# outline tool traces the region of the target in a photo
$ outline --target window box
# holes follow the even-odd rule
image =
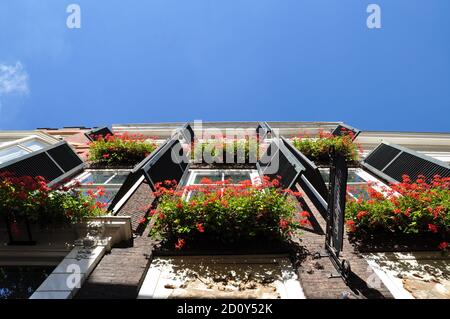
[[[278,188],[279,180],[270,181],[266,180],[260,183],[253,184],[250,180],[242,181],[235,185],[223,180],[223,174],[219,177],[213,174],[213,180],[204,178],[197,183],[178,188],[170,180],[158,186],[158,207],[152,211],[150,219],[152,223],[151,233],[153,237],[161,239],[167,243],[172,243],[176,249],[181,249],[186,245],[196,244],[200,242],[224,245],[232,245],[238,242],[257,240],[284,240],[297,232],[302,224],[306,224],[306,212],[298,212],[299,202],[292,196],[287,196],[288,191]],[[196,181],[200,176],[194,174],[191,180]]]
[[[90,143],[89,154],[89,160],[92,167],[101,168],[129,168],[133,167],[154,151],[156,148],[156,143],[152,141],[148,141],[142,136],[124,134],[120,135],[108,135],[105,137],[100,136]]]
[[[349,166],[354,167],[358,166],[360,147],[357,143],[355,143],[350,135],[345,135],[335,136],[330,133],[320,132],[319,137],[317,138],[313,138],[297,137],[292,139],[292,143],[296,149],[302,153],[309,159],[314,162],[318,166],[323,166],[330,167],[330,158],[331,152],[335,151],[341,153],[345,156]]]
[[[363,244],[369,240],[386,238],[387,243],[394,238],[401,238],[404,243],[408,241],[415,246],[420,238],[424,243],[438,239],[442,242],[434,247],[447,249],[450,232],[450,178],[442,178],[436,175],[431,182],[426,182],[422,175],[416,181],[412,181],[404,174],[402,183],[391,184],[389,189],[378,191],[370,185],[368,189],[369,199],[360,198],[348,201],[346,207],[346,225],[351,237],[355,242],[359,241]]]

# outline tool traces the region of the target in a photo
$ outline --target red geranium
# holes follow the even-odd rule
[[[369,213],[366,211],[360,211],[359,213],[358,211],[357,218],[360,220]]]
[[[178,239],[177,243],[175,244],[175,248],[179,250],[180,249],[185,246],[185,240],[183,239]]]
[[[433,233],[437,233],[438,231],[438,227],[436,225],[432,224],[428,224],[428,228],[430,232],[431,231]]]
[[[199,232],[202,233],[204,232],[204,228],[202,224],[201,223],[197,223],[196,226]]]

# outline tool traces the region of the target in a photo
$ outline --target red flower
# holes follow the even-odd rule
[[[180,249],[185,245],[185,240],[183,239],[178,239],[178,241],[176,245],[175,243],[175,248],[179,250]]]
[[[282,230],[286,229],[289,225],[289,222],[287,220],[283,219],[282,218],[279,222],[279,225]]]
[[[97,195],[101,197],[105,195],[105,189],[102,187],[98,187],[97,190]]]
[[[300,216],[307,218],[310,217],[310,213],[307,211],[302,211],[301,213],[300,211]]]
[[[274,179],[272,182],[272,186],[278,188],[276,187],[280,187],[281,184],[279,180],[278,179]]]
[[[438,249],[443,250],[447,249],[449,245],[449,243],[447,242],[442,242],[438,245]]]
[[[438,227],[436,225],[432,224],[428,224],[428,228],[430,232],[431,231],[433,233],[437,233],[438,231]]]
[[[405,216],[408,217],[409,217],[410,211],[411,213],[411,208],[408,208],[404,213]]]
[[[359,213],[358,211],[357,218],[359,220],[360,220],[369,213],[366,211],[360,211]]]
[[[309,220],[303,219],[305,220],[301,220],[300,223],[302,225],[307,226],[311,226],[311,222]]]
[[[108,159],[110,156],[110,154],[104,154],[101,156],[105,159]]]
[[[356,226],[354,221],[352,220],[348,220],[346,223],[349,232],[354,232],[356,230]]]
[[[176,203],[176,208],[178,209],[182,209],[183,208],[183,204],[182,203],[178,203],[177,205]]]
[[[143,224],[146,223],[147,219],[144,217],[143,217],[139,219],[139,224]]]
[[[196,226],[199,232],[202,233],[204,232],[204,229],[202,224],[201,223],[197,223]]]

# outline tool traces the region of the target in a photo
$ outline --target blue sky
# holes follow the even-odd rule
[[[450,132],[450,0],[212,0],[70,0],[1,0],[0,5],[0,129],[32,129],[37,127],[90,126],[130,123],[200,120],[233,120],[343,121],[364,130],[435,131]],[[369,3],[379,4],[382,10],[382,28],[377,31],[366,27],[366,8]],[[81,6],[81,29],[67,29],[66,24],[66,8],[72,2]]]

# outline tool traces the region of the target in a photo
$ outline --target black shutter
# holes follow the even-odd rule
[[[259,137],[260,141],[261,140],[265,139],[268,135],[273,133],[273,131],[267,122],[259,122],[259,123],[256,129],[256,132]]]
[[[68,144],[65,143],[59,146],[48,150],[47,152],[57,163],[64,171],[64,172],[68,172],[83,163],[83,162],[80,158],[72,149]]]
[[[380,178],[388,182],[402,182],[402,175],[407,175],[413,180],[417,179],[419,175],[424,175],[429,182],[435,175],[439,175],[442,177],[450,177],[450,165],[446,163],[398,145],[390,144],[383,142],[368,155],[362,164],[364,168]]]
[[[332,132],[332,134],[336,136],[340,136],[343,135],[345,130],[350,131],[354,134],[353,139],[357,139],[356,138],[361,132],[361,131],[355,128],[345,124],[339,124]]]
[[[105,126],[105,127],[96,128],[89,131],[85,133],[85,135],[88,139],[92,141],[98,136],[106,137],[108,135],[113,135],[113,133],[109,128]]]
[[[172,138],[167,140],[141,162],[135,166],[133,170],[127,177],[124,183],[113,199],[108,209],[110,211],[115,210],[116,214],[120,208],[115,209],[118,203],[132,188],[143,175],[154,192],[155,190],[155,186],[158,182],[162,182],[166,180],[176,180],[179,184],[189,167],[189,160],[186,154],[182,153],[182,147],[180,142],[178,139],[178,134],[174,134]],[[182,133],[185,137],[181,130],[193,130],[185,124],[178,132]],[[174,153],[174,157],[177,161],[172,161],[172,153]]]
[[[160,182],[164,182],[166,180],[175,180],[180,182],[188,166],[188,159],[184,153],[181,155],[179,151],[181,150],[181,143],[176,139],[170,139],[142,168],[142,169],[146,178],[153,190],[155,190],[155,185]]]
[[[177,133],[181,134],[186,141],[191,143],[194,142],[195,138],[195,134],[190,124],[189,123],[185,123],[178,131],[177,129]]]
[[[34,177],[38,176],[42,176],[51,182],[65,178],[72,174],[72,170],[78,167],[82,170],[83,162],[73,150],[66,142],[61,142],[43,149],[29,154],[18,159],[7,162],[0,165],[0,172],[9,172],[18,177],[25,176],[30,176]]]
[[[364,162],[381,171],[401,152],[401,150],[386,144],[382,143],[365,158]]]
[[[281,177],[280,181],[283,188],[293,188],[301,173],[305,168],[292,154],[284,145],[283,140],[276,138],[269,146],[266,152],[257,163],[257,167],[260,175],[267,176],[271,179]]]
[[[302,164],[305,169],[301,172],[301,176],[298,182],[304,191],[318,209],[320,213],[324,216],[326,215],[327,206],[326,203],[328,199],[328,189],[325,183],[318,167],[303,154],[299,151],[286,139],[282,137],[283,143],[284,141],[286,147],[298,161]]]

